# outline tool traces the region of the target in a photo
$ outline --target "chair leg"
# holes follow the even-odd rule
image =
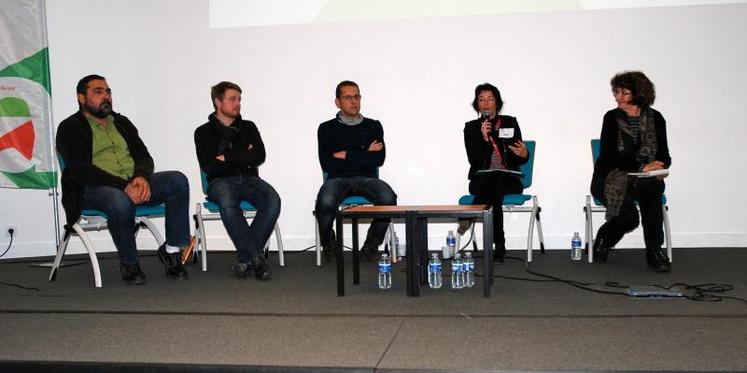
[[[672,252],[671,231],[668,216],[668,208],[666,205],[662,205],[664,226],[665,238],[668,256],[671,264],[673,260],[672,256]]]
[[[585,229],[586,231],[587,247],[587,251],[588,263],[593,263],[593,222],[591,200],[591,196],[587,195],[586,198],[585,212],[586,220],[586,225]]]
[[[94,247],[92,243],[87,235],[83,229],[76,223],[72,228],[76,233],[79,237],[83,243],[86,250],[88,252],[94,274],[95,287],[99,288],[102,287],[102,283],[100,269]]]
[[[156,242],[158,247],[159,247],[165,243],[165,241],[162,235],[153,222],[153,221],[146,217],[142,217],[135,220],[139,224],[143,224],[150,232],[153,236]]]
[[[71,236],[73,231],[72,229],[65,229],[65,231],[58,247],[56,257],[50,272],[49,281],[55,281],[58,270],[65,252]]]
[[[543,254],[545,253],[544,237],[541,222],[541,206],[539,206],[537,197],[533,195],[533,201],[537,208],[537,214],[535,215],[537,231],[538,235],[538,240],[540,247],[540,253]]]
[[[534,226],[536,218],[538,211],[538,207],[534,199],[530,217],[528,229],[527,240],[527,247],[526,245],[527,253],[527,263],[532,263],[533,245],[533,238]]]
[[[316,265],[321,267],[322,263],[321,253],[320,238],[319,225],[318,221],[315,216],[314,218],[315,232],[315,239],[316,261]]]
[[[275,234],[277,243],[279,259],[279,264],[281,267],[285,267],[283,246],[282,239],[280,231],[279,224],[276,222],[274,229]]]
[[[207,271],[207,257],[206,259],[207,245],[205,232],[204,221],[201,213],[202,205],[199,203],[197,203],[196,208],[197,226],[197,230],[196,234],[199,241],[201,258],[201,264],[203,272]]]

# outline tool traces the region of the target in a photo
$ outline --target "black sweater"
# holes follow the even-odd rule
[[[357,125],[351,126],[342,123],[336,118],[320,124],[318,131],[318,156],[323,171],[327,174],[327,178],[361,176],[378,177],[377,168],[383,165],[386,154],[386,145],[379,151],[371,152],[367,150],[370,144],[375,140],[384,144],[382,126],[379,121],[367,118]],[[333,153],[346,150],[346,159],[333,158]]]
[[[472,180],[478,170],[489,168],[492,154],[494,149],[491,143],[484,141],[481,130],[483,119],[478,119],[465,123],[464,134],[464,141],[470,167],[468,174],[468,179]],[[521,131],[516,118],[511,116],[499,115],[492,119],[491,122],[493,128],[500,117],[500,127],[505,129],[514,128],[513,138],[500,138],[497,130],[492,132],[491,136],[494,140],[498,148],[505,165],[509,169],[518,171],[520,166],[526,163],[529,157],[523,158],[518,156],[508,149],[508,146],[522,140]]]
[[[59,155],[64,161],[64,168],[61,179],[62,195],[62,204],[65,212],[68,225],[74,224],[80,216],[82,191],[86,187],[109,186],[123,190],[130,181],[111,174],[95,166],[92,161],[92,153],[93,133],[85,116],[79,111],[61,122],[58,127],[56,139],[56,148]],[[153,173],[154,167],[153,160],[145,145],[139,136],[137,130],[129,119],[117,113],[112,113],[115,127],[125,140],[130,154],[134,161],[134,168],[133,177],[142,176],[147,178]]]
[[[258,176],[257,167],[264,163],[266,156],[265,147],[256,125],[252,121],[244,120],[239,116],[230,126],[225,126],[219,122],[214,113],[208,116],[208,122],[198,127],[194,133],[194,138],[197,157],[201,170],[207,173],[208,183],[216,178],[247,174]],[[215,157],[223,154],[226,161],[219,161]]]
[[[640,144],[632,149],[627,153],[618,152],[617,148],[618,126],[617,118],[621,118],[625,120],[626,116],[625,112],[620,109],[614,109],[607,112],[604,116],[602,129],[600,139],[600,154],[594,165],[594,170],[591,187],[592,195],[598,198],[604,195],[604,186],[607,175],[611,170],[616,168],[628,172],[637,172],[641,170],[644,165],[639,162],[635,159],[639,150]],[[654,158],[664,163],[665,168],[669,168],[671,164],[671,159],[668,148],[668,144],[666,130],[666,122],[660,112],[652,109],[653,113],[657,142],[657,152]]]

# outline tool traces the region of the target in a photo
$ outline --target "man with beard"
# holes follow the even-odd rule
[[[145,276],[140,267],[134,234],[136,205],[165,205],[166,242],[157,250],[158,257],[165,267],[167,277],[175,279],[187,279],[188,275],[181,261],[181,250],[190,251],[195,241],[190,242],[188,209],[189,201],[189,188],[187,178],[178,171],[154,172],[154,162],[137,130],[128,118],[113,111],[111,91],[104,77],[96,75],[90,75],[81,79],[76,88],[79,111],[61,122],[57,130],[56,147],[65,164],[61,179],[62,193],[62,203],[65,210],[68,226],[76,223],[83,209],[95,209],[106,213],[108,228],[119,255],[121,272],[124,281],[129,284],[141,284],[145,282]]]
[[[279,215],[281,203],[280,198],[274,188],[258,176],[258,168],[266,159],[265,148],[257,127],[253,122],[242,119],[240,112],[241,106],[241,88],[234,83],[223,81],[211,88],[211,98],[215,111],[208,116],[208,122],[195,129],[194,135],[197,157],[202,171],[207,173],[208,186],[207,191],[208,199],[218,205],[222,222],[237,251],[236,260],[231,269],[237,277],[244,278],[253,270],[255,278],[262,280],[270,280],[272,273],[263,255],[263,249],[273,230]],[[241,201],[247,201],[256,208],[256,215],[249,226],[240,207]]]

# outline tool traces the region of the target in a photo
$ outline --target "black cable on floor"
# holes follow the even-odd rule
[[[675,283],[669,286],[657,285],[651,285],[667,290],[671,290],[676,287],[684,288],[683,294],[682,298],[693,301],[708,302],[719,302],[725,299],[734,300],[743,303],[747,308],[747,300],[737,297],[726,296],[721,294],[734,290],[734,286],[729,284],[713,284],[713,283],[693,285],[682,283]],[[526,278],[501,275],[494,275],[494,278],[502,278],[512,280],[535,282],[561,282],[580,289],[597,293],[605,294],[631,296],[626,292],[611,291],[596,289],[589,286],[601,286],[627,290],[630,286],[614,281],[610,281],[602,283],[586,282],[587,283],[572,280],[568,280],[558,277],[538,272],[525,268],[525,271],[535,276],[542,277],[543,279]],[[506,256],[505,259],[524,261],[522,258]],[[476,273],[475,277],[483,277]]]
[[[5,250],[0,256],[0,258],[1,258],[7,254],[12,245],[13,241],[14,233],[11,228],[10,230],[9,228],[10,240],[8,246]]]
[[[29,290],[40,291],[40,289],[35,287],[27,287],[19,284],[11,283],[3,281],[0,281],[0,285],[4,285],[6,286],[19,288],[25,290]],[[9,230],[10,237],[10,241],[7,248],[5,250],[0,256],[0,258],[1,258],[6,255],[11,247],[13,242],[14,232],[11,230]]]

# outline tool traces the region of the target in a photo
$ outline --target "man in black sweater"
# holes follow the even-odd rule
[[[106,213],[108,228],[120,257],[120,268],[124,281],[130,284],[141,284],[145,282],[145,276],[140,267],[134,234],[136,206],[165,204],[166,241],[156,252],[164,265],[168,278],[187,279],[187,271],[183,268],[180,250],[191,251],[194,241],[190,242],[188,209],[189,201],[189,187],[187,179],[181,172],[173,171],[154,172],[154,162],[134,125],[124,116],[112,111],[111,91],[104,77],[91,74],[81,79],[76,87],[79,111],[61,122],[57,130],[56,147],[64,166],[61,179],[62,193],[62,202],[66,215],[68,228],[79,220],[82,209],[95,209]]]
[[[318,154],[322,169],[325,174],[325,181],[318,192],[315,211],[318,222],[324,257],[328,260],[334,257],[335,240],[332,228],[335,213],[343,199],[351,195],[361,195],[376,205],[397,205],[397,196],[389,185],[378,178],[378,168],[383,165],[385,158],[385,149],[382,126],[379,121],[363,117],[360,113],[361,96],[358,85],[351,81],[343,81],[337,85],[335,104],[340,109],[335,118],[321,124],[318,129]],[[370,261],[374,259],[379,246],[382,242],[388,226],[388,220],[375,220],[370,227],[361,252],[363,260]]]
[[[236,261],[231,267],[237,277],[246,277],[252,268],[256,278],[262,280],[270,280],[272,273],[262,254],[263,249],[273,230],[279,215],[281,203],[279,196],[273,187],[258,176],[258,168],[266,159],[265,147],[255,123],[241,119],[241,88],[236,84],[223,81],[212,87],[211,94],[215,111],[209,115],[208,122],[197,128],[194,133],[197,156],[202,171],[207,173],[208,186],[207,193],[208,199],[219,205],[222,222],[237,251]],[[240,207],[241,201],[246,201],[256,208],[256,215],[249,226]]]

